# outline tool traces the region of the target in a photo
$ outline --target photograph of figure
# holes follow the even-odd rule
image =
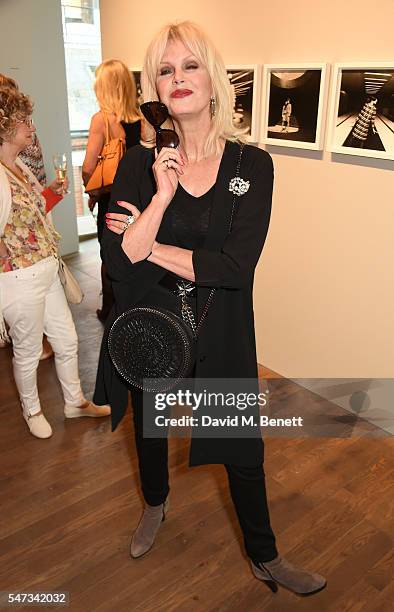
[[[290,119],[292,111],[292,107],[290,98],[287,98],[282,108],[282,130],[280,131],[287,133],[289,132]]]
[[[320,140],[322,112],[325,100],[326,65],[313,64],[306,66],[295,65],[291,67],[265,66],[264,73],[263,118],[262,142],[285,146],[317,149],[322,148]]]
[[[259,70],[257,66],[232,66],[227,68],[227,72],[232,88],[234,99],[233,120],[236,127],[244,130],[247,135],[250,142],[258,142],[257,111],[259,88]]]
[[[345,69],[338,65],[337,70],[337,77],[334,81],[335,91],[333,95],[334,115],[332,131],[332,151],[373,157],[394,158],[394,68],[379,68]]]

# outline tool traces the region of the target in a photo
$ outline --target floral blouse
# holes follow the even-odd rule
[[[30,266],[41,260],[57,253],[57,245],[61,237],[48,219],[45,226],[37,210],[38,206],[42,216],[46,217],[45,204],[45,199],[33,188],[30,193],[13,174],[6,169],[7,174],[10,184],[12,201],[11,210],[2,240],[6,247],[9,254],[9,258],[0,258],[0,272],[6,272]]]

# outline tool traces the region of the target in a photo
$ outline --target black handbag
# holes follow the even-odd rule
[[[187,300],[188,293],[195,285],[188,281],[183,281],[178,284],[181,310],[181,317],[163,308],[141,307],[133,307],[118,317],[112,325],[108,337],[109,354],[114,366],[120,375],[131,385],[144,391],[155,392],[163,392],[171,389],[192,372],[196,357],[196,340],[217,289],[212,287],[199,321],[196,325],[193,311]],[[241,143],[235,177],[230,181],[229,190],[234,193],[229,228],[230,234],[237,197],[248,191],[249,183],[239,178],[241,160],[244,145]]]

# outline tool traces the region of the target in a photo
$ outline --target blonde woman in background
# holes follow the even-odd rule
[[[91,119],[86,153],[82,169],[83,179],[85,186],[96,167],[98,159],[105,141],[106,131],[106,117],[109,123],[110,138],[121,138],[127,149],[139,143],[141,135],[141,118],[138,108],[136,84],[133,74],[124,63],[116,59],[111,59],[105,61],[97,67],[94,89],[100,109]],[[113,296],[111,284],[108,277],[103,263],[101,268],[102,288],[102,307],[97,312],[97,316],[103,323],[106,319],[113,304]],[[90,197],[89,206],[92,211],[97,201],[98,207],[97,223],[98,237],[100,244],[111,194],[109,189],[108,193],[104,193],[96,199]]]

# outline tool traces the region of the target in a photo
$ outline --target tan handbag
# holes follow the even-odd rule
[[[77,281],[61,257],[58,257],[59,265],[59,270],[58,270],[60,281],[62,285],[68,302],[72,304],[79,304],[82,302],[84,295]]]
[[[73,304],[79,304],[82,302],[84,295],[79,284],[58,253],[54,256],[58,261],[59,265],[58,270],[59,278],[63,288],[67,301]],[[49,230],[51,225],[53,225],[50,216],[48,221],[47,216],[43,216],[37,205],[36,210],[45,228]]]
[[[109,121],[107,115],[103,112],[106,126],[106,130],[105,143],[102,149],[101,153],[98,157],[97,165],[86,186],[85,190],[91,197],[98,197],[103,193],[109,192],[114,180],[119,163],[125,152],[125,146],[121,138],[110,139],[110,130]]]

